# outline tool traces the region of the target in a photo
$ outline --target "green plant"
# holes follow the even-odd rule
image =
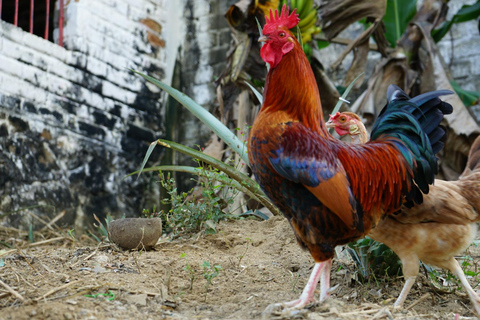
[[[162,199],[162,204],[170,205],[170,210],[167,212],[160,211],[159,215],[164,222],[166,232],[171,232],[175,236],[198,231],[203,228],[207,234],[216,232],[215,223],[228,216],[223,211],[229,203],[233,201],[231,198],[223,199],[214,192],[223,185],[214,185],[210,179],[198,179],[202,190],[202,194],[201,199],[196,199],[186,192],[178,192],[175,181],[169,173],[165,176],[160,172],[160,183],[170,197]]]
[[[480,16],[480,1],[478,1],[474,4],[470,5],[463,5],[459,11],[453,16],[451,20],[444,21],[440,26],[432,31],[432,36],[435,42],[440,41],[448,32],[454,23],[460,23],[469,21],[475,19]]]
[[[114,220],[111,214],[107,214],[105,218],[105,226],[96,215],[97,214],[93,214],[94,218],[98,223],[98,225],[94,223],[94,226],[97,230],[100,235],[100,237],[96,236],[95,234],[91,233],[91,235],[96,241],[100,243],[109,240],[109,236],[108,232],[110,221]]]
[[[359,276],[362,281],[366,281],[373,277],[375,281],[377,281],[376,276],[389,276],[401,274],[402,267],[401,262],[397,255],[389,248],[385,245],[374,240],[368,237],[352,242],[348,244],[347,250],[357,266],[359,270]]]
[[[242,255],[239,255],[238,267],[239,265],[240,267],[241,262],[246,255],[248,250],[250,246],[252,241],[251,240],[250,238],[246,238],[247,242],[246,245],[245,250]]]
[[[215,265],[212,267],[210,263],[206,261],[203,261],[203,268],[204,272],[203,275],[207,282],[206,281],[205,290],[205,300],[206,302],[207,292],[208,294],[208,289],[213,279],[214,278],[218,276],[220,271],[223,268],[219,265]]]
[[[75,230],[73,229],[71,229],[67,231],[67,235],[74,241],[76,241],[75,232]]]
[[[189,288],[191,292],[193,288],[193,283],[195,279],[195,270],[191,266],[188,261],[186,255],[186,253],[182,253],[180,256],[180,258],[184,258],[185,260],[186,266],[182,269],[188,273],[190,280],[190,284]]]
[[[385,25],[385,35],[392,48],[396,47],[396,43],[398,39],[402,36],[410,21],[414,16],[416,12],[416,6],[417,0],[387,0],[387,5],[385,15],[382,19]]]
[[[144,209],[143,208],[142,213],[145,218],[151,218],[160,217],[161,215],[161,211],[158,211],[156,207],[157,206],[153,206],[152,210],[151,211],[148,209]]]
[[[443,269],[437,270],[429,266],[422,263],[422,265],[426,273],[431,285],[436,288],[442,292],[452,292],[462,290],[463,286],[460,280],[448,270]],[[473,246],[477,246],[477,242],[473,242],[466,250],[466,254],[457,259],[461,261],[460,265],[464,274],[467,278],[471,278],[475,284],[472,286],[474,289],[480,285],[480,270],[478,270],[477,263],[474,259],[470,254],[470,248]]]

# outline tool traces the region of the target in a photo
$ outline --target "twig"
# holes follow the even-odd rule
[[[80,260],[69,266],[70,269],[72,269],[77,265],[80,263],[85,261],[89,259],[94,256],[97,252],[97,250],[95,250],[95,251],[86,257],[82,260]]]
[[[369,310],[366,310],[356,311],[344,313],[331,312],[331,311],[323,313],[318,313],[318,315],[323,316],[321,317],[332,315],[336,315],[341,318],[342,317],[352,315],[362,314],[366,314],[377,313],[377,312],[382,309],[373,309]]]
[[[26,300],[17,292],[5,283],[0,279],[0,284],[5,287],[5,289],[13,295],[18,299],[23,302]]]
[[[45,240],[32,243],[31,243],[26,246],[31,247],[38,246],[49,243],[54,242],[56,241],[65,239],[66,240],[73,241],[73,240],[67,237],[61,236],[59,237],[53,238]]]
[[[367,314],[376,313],[380,310],[378,309],[374,309],[370,310],[356,311],[344,313],[338,313],[338,316],[341,317],[349,315],[363,314]]]
[[[22,256],[30,267],[38,274],[42,274],[28,261],[28,259],[24,253],[23,255],[23,253],[19,248],[15,249],[17,250],[18,254]]]
[[[28,210],[26,212],[34,218],[46,226],[48,226],[48,222],[47,222],[38,216],[34,213]],[[53,229],[50,225],[49,229],[53,231]]]
[[[329,40],[324,36],[322,34],[318,34],[314,36],[314,39],[317,40],[333,43],[345,45],[350,45],[356,39],[351,39],[336,37]],[[378,46],[379,45],[373,44],[369,44],[369,50],[374,51],[379,51]]]
[[[405,310],[409,310],[411,309],[423,301],[427,299],[430,295],[430,293],[426,293],[415,302],[411,304],[411,305],[406,308],[405,309]]]
[[[52,227],[51,226],[57,222],[59,220],[65,216],[66,211],[64,210],[55,217],[46,225],[41,229],[39,230],[42,231],[47,228],[52,229]]]
[[[9,292],[4,292],[0,294],[0,299],[2,299],[12,294]]]
[[[53,289],[49,291],[42,296],[35,299],[33,300],[35,301],[39,301],[46,298],[47,297],[55,293],[68,287],[72,285],[80,282],[80,280],[76,280],[76,281],[71,282],[59,287]]]
[[[156,293],[143,291],[135,291],[123,288],[117,287],[108,287],[108,290],[114,290],[127,292],[133,294],[146,294],[149,296],[158,296],[162,294],[160,293]]]
[[[0,257],[4,256],[5,255],[9,254],[16,251],[18,249],[10,249],[12,250],[3,251],[5,252],[0,252]]]

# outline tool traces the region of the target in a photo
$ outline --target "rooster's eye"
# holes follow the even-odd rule
[[[340,117],[339,120],[339,122],[344,123],[346,120],[346,118],[344,117]]]
[[[280,36],[281,38],[285,37],[285,33],[284,32],[280,32],[279,34],[279,38]]]

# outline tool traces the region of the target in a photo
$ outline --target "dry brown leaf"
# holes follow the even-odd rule
[[[225,144],[224,144],[223,140],[219,139],[217,135],[213,132],[210,139],[207,143],[205,148],[203,151],[204,154],[211,156],[218,160],[222,160],[224,149]]]
[[[385,13],[386,7],[386,0],[380,0],[362,1],[354,0],[324,0],[320,6],[320,15],[322,19],[322,30],[328,40],[334,37],[353,23],[365,17],[369,17],[375,20],[381,20]]]

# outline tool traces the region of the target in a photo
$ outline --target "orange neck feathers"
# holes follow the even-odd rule
[[[293,49],[284,55],[278,65],[270,70],[267,76],[264,92],[264,101],[261,112],[267,113],[283,111],[289,114],[293,121],[299,121],[309,128],[325,137],[329,137],[324,121],[319,92],[313,72],[309,63],[305,55],[298,42],[294,40],[295,44]]]

